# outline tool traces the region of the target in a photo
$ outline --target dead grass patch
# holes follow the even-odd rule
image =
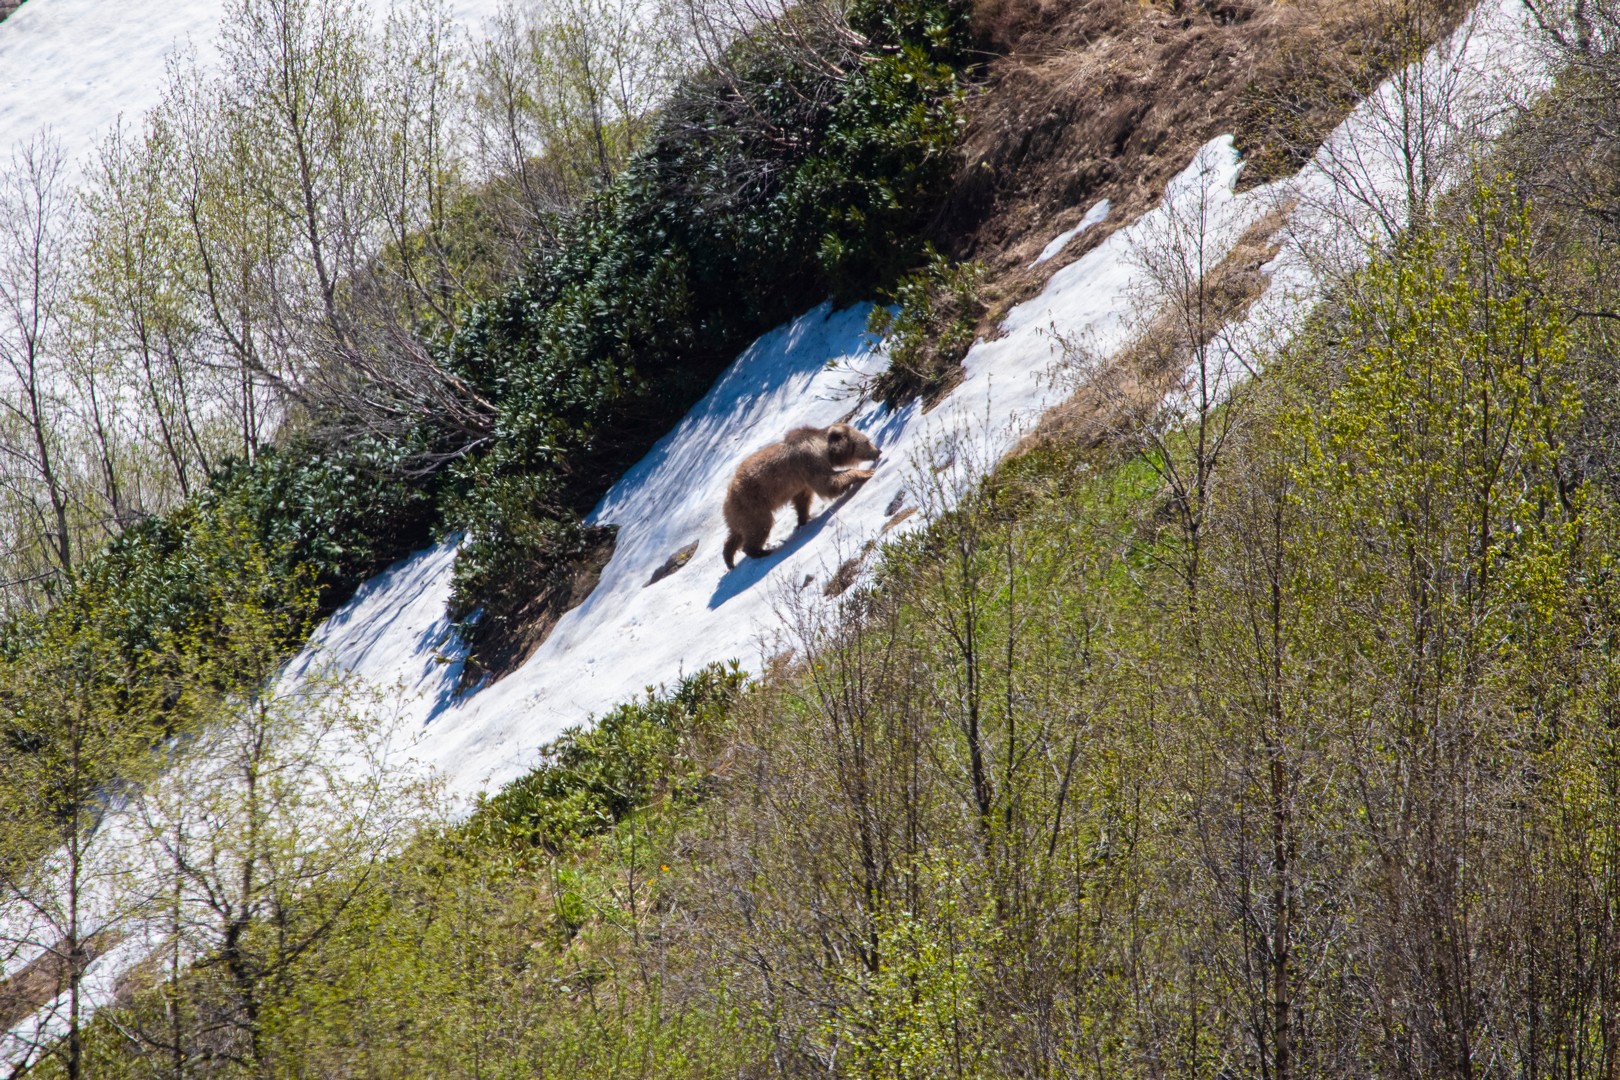
[[[1136,449],[1140,432],[1183,378],[1194,358],[1194,345],[1173,315],[1164,314],[1151,321],[1132,343],[1095,367],[1080,373],[1083,380],[1067,401],[1047,411],[1033,432],[1014,449],[1015,456],[1057,441],[1088,448],[1128,452]],[[1221,328],[1242,318],[1267,287],[1263,267],[1278,254],[1287,208],[1279,208],[1248,229],[1225,259],[1205,277],[1204,286],[1210,330],[1197,347],[1209,345]]]
[[[0,1024],[6,1030],[10,1030],[59,996],[67,988],[71,972],[70,949],[67,942],[63,940],[12,975],[0,982]],[[81,971],[123,939],[114,933],[102,933],[84,939],[79,948]]]
[[[956,260],[978,259],[988,265],[987,310],[980,332],[991,332],[1010,307],[1038,291],[1053,273],[1156,204],[1168,180],[1186,165],[1198,147],[1222,133],[1233,133],[1250,161],[1246,183],[1293,171],[1393,64],[1456,27],[1470,0],[1250,0],[978,0],[975,22],[981,41],[998,55],[971,106],[958,177],[937,225],[936,245]],[[1030,266],[1050,238],[1076,224],[1089,207],[1106,196],[1113,202],[1111,217],[1045,264]]]

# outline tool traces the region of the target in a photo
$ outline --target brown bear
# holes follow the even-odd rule
[[[832,499],[860,485],[873,476],[871,469],[834,471],[857,461],[877,461],[882,454],[864,433],[843,422],[824,428],[801,427],[790,431],[781,442],[752,453],[739,465],[728,488],[723,511],[730,532],[723,552],[728,569],[734,566],[734,556],[740,547],[749,557],[758,558],[769,553],[763,548],[772,528],[775,510],[792,501],[800,526],[807,522],[813,493]]]

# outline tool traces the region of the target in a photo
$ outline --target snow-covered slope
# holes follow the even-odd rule
[[[1230,340],[1264,349],[1286,339],[1320,293],[1325,275],[1350,264],[1405,214],[1403,143],[1390,121],[1402,108],[1389,85],[1343,124],[1316,162],[1294,181],[1241,194],[1233,192],[1241,167],[1229,137],[1210,142],[1171,184],[1160,205],[1054,275],[1041,295],[1010,312],[999,336],[971,349],[962,383],[930,413],[914,405],[892,413],[860,399],[859,388],[885,361],[864,333],[866,309],[817,309],[761,338],[737,360],[693,411],[606,495],[591,520],[619,526],[618,546],[591,598],[565,617],[530,662],[498,684],[457,696],[463,650],[444,614],[455,550],[446,544],[420,553],[375,578],[325,624],[283,678],[292,691],[314,670],[345,669],[386,694],[416,734],[410,753],[462,799],[514,777],[535,763],[536,748],[564,728],[711,661],[736,658],[755,671],[778,652],[779,611],[787,597],[828,604],[822,592],[835,571],[877,541],[923,524],[919,506],[944,507],[1034,425],[1044,407],[1068,393],[1068,348],[1105,358],[1128,340],[1138,315],[1150,312],[1155,296],[1146,262],[1196,238],[1198,261],[1214,266],[1248,226],[1278,208],[1291,207],[1283,251],[1273,263],[1271,288]],[[718,513],[725,485],[740,458],[795,426],[847,418],[874,437],[885,453],[874,480],[837,503],[817,505],[809,525],[795,531],[785,510],[778,523],[779,553],[726,570],[719,556],[725,532]],[[1543,86],[1547,74],[1530,47],[1518,0],[1489,0],[1480,17],[1428,58],[1426,80],[1445,90],[1446,118],[1426,133],[1435,162],[1489,131],[1502,103]],[[92,969],[91,999],[106,1000],[117,973],[140,956],[144,935],[139,930]],[[96,7],[94,0],[33,0],[0,28],[0,81],[8,77],[5,48],[15,23],[45,11]],[[0,1046],[9,1061],[61,1023],[58,1008],[47,1008]],[[655,584],[649,580],[671,555],[696,541],[692,561]],[[11,117],[0,104],[0,139],[11,137]],[[34,954],[24,952],[7,965],[13,972]],[[1095,226],[1108,211],[1100,205],[1088,219]],[[1074,237],[1055,238],[1052,256]]]
[[[423,728],[416,754],[443,773],[453,793],[462,796],[511,779],[534,763],[536,747],[572,724],[711,661],[737,659],[755,671],[778,651],[779,610],[788,591],[819,597],[838,568],[873,542],[923,523],[919,500],[939,505],[998,460],[1063,393],[1064,341],[1085,339],[1094,350],[1123,344],[1142,274],[1132,251],[1194,201],[1202,202],[1216,259],[1271,200],[1268,191],[1232,194],[1239,167],[1229,136],[1212,142],[1171,186],[1163,205],[1055,275],[1041,296],[1011,311],[997,340],[978,343],[967,356],[963,382],[929,414],[915,404],[894,412],[860,399],[860,385],[886,363],[864,333],[867,307],[836,311],[824,306],[763,337],[739,358],[691,413],[606,495],[589,520],[619,526],[617,548],[592,596],[566,616],[527,665],[494,686],[457,698],[460,647],[443,616],[454,552],[444,545],[402,562],[368,585],[319,632],[294,672],[313,662],[336,663],[378,686],[398,685]],[[807,526],[794,531],[790,512],[779,514],[776,554],[726,570],[720,554],[726,531],[718,513],[726,485],[741,458],[799,425],[824,425],[847,417],[885,452],[873,481],[835,503],[817,505]],[[648,582],[671,555],[695,541],[698,549],[688,565],[653,585]]]
[[[818,598],[838,568],[883,538],[921,525],[926,514],[904,515],[921,501],[941,505],[997,461],[1066,390],[1066,345],[1104,358],[1126,342],[1136,313],[1154,301],[1148,257],[1197,235],[1203,265],[1215,266],[1247,227],[1278,206],[1294,207],[1269,292],[1231,336],[1247,350],[1282,342],[1317,297],[1326,268],[1352,262],[1404,213],[1407,142],[1391,129],[1407,80],[1387,85],[1345,122],[1309,169],[1292,181],[1235,195],[1240,165],[1229,136],[1213,141],[1172,183],[1160,205],[1054,276],[1040,296],[1012,310],[996,340],[978,342],[967,356],[963,382],[929,414],[915,404],[893,413],[860,398],[861,383],[886,362],[863,332],[867,311],[818,309],[763,337],[742,355],[684,421],[607,494],[590,520],[619,526],[617,549],[590,599],[566,616],[526,666],[499,683],[461,697],[455,693],[463,652],[443,613],[454,552],[444,545],[404,561],[368,584],[318,634],[290,677],[316,663],[338,665],[376,686],[392,687],[421,730],[415,753],[462,797],[509,780],[533,764],[537,747],[569,726],[712,661],[735,659],[756,672],[779,651],[780,610],[789,594]],[[779,514],[776,554],[726,570],[719,554],[726,532],[718,514],[726,483],[741,458],[799,424],[822,425],[847,417],[885,451],[874,480],[835,504],[818,504],[808,525],[795,531],[789,511]],[[1546,76],[1530,45],[1518,0],[1493,0],[1451,40],[1430,53],[1423,81],[1430,116],[1442,105],[1443,122],[1431,125],[1423,152],[1439,162],[1489,128],[1504,102],[1542,86]],[[655,584],[648,582],[670,556],[696,541],[691,563]],[[1100,222],[1108,209],[1100,205],[1085,221]],[[1073,237],[1055,238],[1053,254]]]

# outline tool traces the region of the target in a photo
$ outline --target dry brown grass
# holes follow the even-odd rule
[[[956,259],[981,259],[990,269],[990,309],[981,328],[993,329],[1009,307],[1038,291],[1050,275],[1155,204],[1169,179],[1212,137],[1232,132],[1251,161],[1250,175],[1270,177],[1295,168],[1393,63],[1457,25],[1468,0],[1287,0],[979,0],[975,20],[981,41],[996,54],[987,82],[973,102],[957,182],[937,228],[937,245]],[[1110,220],[1040,267],[1028,267],[1051,237],[1075,224],[1089,207],[1105,196],[1114,202]]]
[[[1167,314],[1153,320],[1131,344],[1084,375],[1070,399],[1050,410],[1013,452],[1020,453],[1057,440],[1086,448],[1128,452],[1136,448],[1137,437],[1187,370],[1195,347],[1173,317]],[[1265,290],[1266,278],[1262,268],[1278,254],[1287,208],[1278,208],[1250,227],[1220,264],[1206,276],[1203,286],[1210,316],[1208,336],[1196,345],[1207,345],[1219,328],[1241,319]]]
[[[66,942],[58,942],[55,946],[10,976],[0,981],[0,1025],[9,1030],[58,997],[67,988],[70,970],[68,957],[70,950]],[[86,938],[81,944],[82,962],[85,967],[123,940],[118,934],[104,933]]]

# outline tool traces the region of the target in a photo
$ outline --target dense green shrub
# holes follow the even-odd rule
[[[203,511],[236,514],[252,524],[257,540],[291,566],[307,566],[320,590],[323,611],[346,599],[359,582],[428,541],[435,515],[431,483],[401,480],[401,467],[409,458],[411,448],[363,437],[332,450],[295,446],[263,452],[253,463],[234,461],[221,470],[198,501]]]
[[[981,262],[955,264],[933,251],[925,268],[902,277],[889,294],[893,305],[874,307],[868,322],[868,332],[888,338],[890,365],[875,380],[874,391],[887,404],[894,408],[918,396],[931,400],[950,388],[977,334],[979,322],[986,309],[980,291],[986,269]]]
[[[357,440],[339,452],[318,452],[297,446],[224,467],[200,495],[168,515],[148,519],[127,529],[60,591],[52,607],[40,613],[19,615],[0,628],[0,658],[17,664],[44,642],[68,635],[90,644],[97,683],[146,710],[143,720],[154,737],[174,731],[176,720],[162,695],[153,695],[148,684],[165,678],[155,663],[188,668],[231,646],[224,612],[245,607],[261,613],[268,629],[262,636],[274,645],[232,676],[243,690],[257,684],[306,639],[316,620],[347,598],[360,581],[429,539],[433,503],[429,492],[395,478],[398,451],[369,440]]]
[[[225,523],[232,523],[242,538],[270,555],[274,581],[306,580],[315,586],[321,599],[314,613],[330,611],[367,577],[428,539],[431,503],[426,492],[395,479],[390,469],[397,453],[379,443],[357,441],[341,452],[268,451],[252,462],[227,463],[201,495],[172,514],[143,522],[121,534],[87,573],[121,593],[130,612],[130,648],[143,648],[165,629],[171,629],[203,615],[211,583],[239,576],[236,547],[210,541]],[[295,636],[307,632],[308,626],[298,621],[290,627]],[[267,597],[268,607],[282,606]]]
[[[616,824],[660,792],[681,799],[701,794],[710,765],[693,754],[694,741],[706,733],[711,734],[748,681],[737,665],[713,664],[682,680],[672,692],[656,695],[650,687],[643,701],[622,705],[595,721],[591,728],[572,728],[542,749],[543,764],[486,801],[465,828],[477,835],[559,852]]]

